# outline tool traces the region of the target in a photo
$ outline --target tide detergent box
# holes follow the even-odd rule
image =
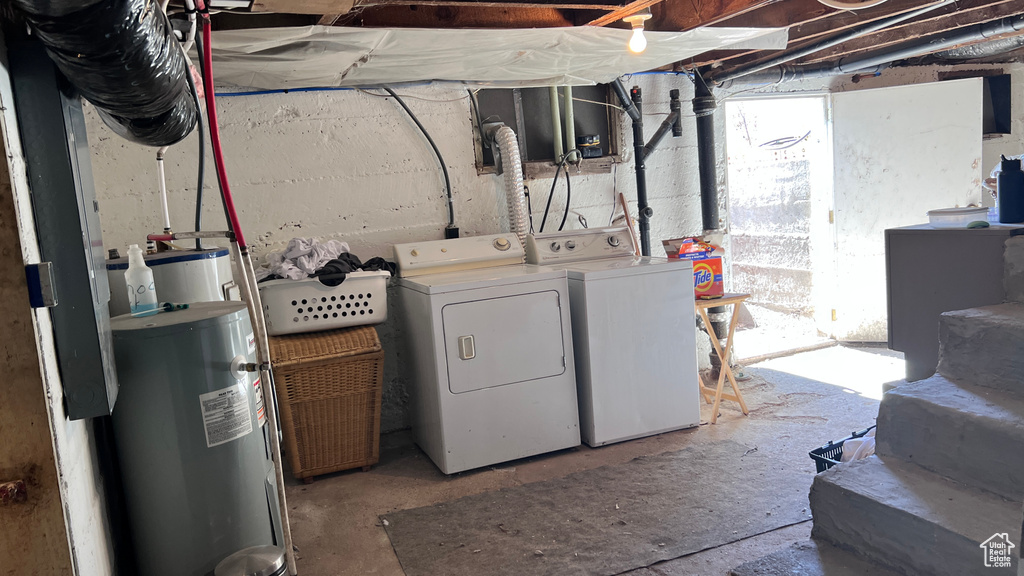
[[[724,294],[723,267],[721,257],[712,255],[720,248],[703,241],[699,238],[682,238],[670,240],[664,240],[663,244],[669,257],[674,258],[688,259],[693,263],[694,289],[695,298],[702,299],[721,298]]]

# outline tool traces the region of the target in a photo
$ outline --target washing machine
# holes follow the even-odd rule
[[[688,260],[635,256],[632,234],[624,227],[577,230],[527,236],[527,262],[567,272],[579,402],[582,441],[592,447],[699,425],[700,418],[692,266]]]
[[[495,235],[395,245],[395,256],[399,269],[396,282],[395,315],[402,324],[400,355],[409,387],[412,427],[415,440],[445,475],[580,445],[580,434],[567,283],[565,270],[525,265],[523,246],[514,234]]]

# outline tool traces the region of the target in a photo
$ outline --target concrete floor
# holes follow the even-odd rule
[[[373,574],[397,576],[404,575],[379,518],[381,514],[453,500],[468,495],[565,476],[577,471],[626,462],[642,455],[654,455],[701,443],[728,439],[777,454],[781,463],[806,473],[808,490],[815,471],[807,451],[874,423],[878,402],[870,392],[903,370],[901,360],[885,350],[838,347],[775,360],[748,367],[752,380],[740,384],[751,413],[745,418],[734,405],[726,402],[716,425],[707,425],[711,407],[703,405],[701,427],[593,449],[586,446],[447,477],[413,444],[407,430],[382,436],[380,463],[368,472],[353,471],[324,476],[309,486],[290,480],[287,489],[294,541],[298,551],[299,572],[304,576],[352,575]],[[809,537],[809,521],[691,555],[626,573],[634,576],[724,575],[735,566]],[[757,502],[737,502],[720,504],[749,507],[751,514],[764,514]],[[827,366],[833,373],[846,375],[843,381],[821,376],[816,366]],[[870,369],[854,377],[864,366]]]

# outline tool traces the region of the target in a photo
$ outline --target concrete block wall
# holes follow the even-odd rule
[[[447,219],[442,176],[428,144],[393,100],[357,91],[323,91],[217,98],[228,175],[246,237],[257,256],[280,249],[294,236],[344,240],[364,260],[374,256],[390,257],[393,243],[442,238]],[[508,229],[502,176],[477,173],[470,105],[464,90],[446,85],[397,89],[431,134],[446,160],[452,181],[456,222],[463,235],[492,234]],[[87,114],[94,173],[106,248],[125,248],[162,228],[154,149],[135,145],[114,135],[90,107]],[[649,201],[655,212],[652,224],[652,251],[661,255],[660,239],[702,232],[695,137],[692,118],[686,117],[683,138],[667,138],[647,162]],[[591,227],[607,224],[617,192],[624,192],[635,214],[635,185],[630,128],[623,114],[618,125],[623,159],[609,174],[572,175],[572,209],[584,215]],[[168,152],[165,160],[172,226],[177,230],[192,230],[198,153],[195,132]],[[398,379],[394,321],[379,327],[387,354],[382,431],[396,430],[407,426],[405,383]],[[680,88],[684,101],[692,98],[692,83],[684,76],[644,75],[625,80],[644,89],[646,136],[652,136],[668,107],[668,90]],[[212,157],[207,157],[203,229],[225,229],[223,211],[216,188]],[[538,225],[551,184],[551,179],[528,180]],[[565,195],[564,180],[559,179],[551,214],[562,215]],[[709,348],[704,339],[698,356],[705,362]],[[566,227],[580,227],[571,215]]]
[[[328,91],[217,98],[227,167],[247,238],[257,255],[281,248],[294,236],[337,238],[348,242],[359,257],[390,256],[393,243],[440,238],[446,221],[443,180],[428,145],[401,109],[389,99],[356,91]],[[452,176],[456,221],[464,236],[495,233],[508,227],[501,175],[477,174],[469,100],[462,89],[440,85],[398,90],[438,143]],[[134,145],[112,134],[89,107],[89,136],[106,247],[123,249],[162,227],[157,190],[155,149]],[[655,213],[652,223],[652,247],[658,255],[660,239],[702,232],[694,126],[688,107],[684,109],[684,135],[677,139],[667,138],[647,162],[649,201]],[[629,123],[621,114],[618,125],[623,159],[610,173],[573,176],[573,209],[585,216],[592,227],[605,224],[611,213],[615,194],[622,191],[635,207],[635,183]],[[881,76],[854,81],[849,77],[791,83],[752,91],[743,85],[719,90],[719,98],[866,89],[938,80],[938,72],[964,67],[916,67],[886,70]],[[172,225],[181,231],[192,227],[197,159],[197,137],[194,133],[168,152],[166,163]],[[668,108],[668,90],[678,88],[684,101],[692,98],[692,83],[682,75],[645,75],[624,79],[627,85],[637,84],[644,90],[645,130],[649,139]],[[390,322],[379,329],[388,352],[383,430],[405,427],[405,384],[396,379],[395,334]],[[999,154],[1024,153],[1024,118],[1014,118],[1013,134],[985,140],[983,148],[985,172]],[[215,185],[212,160],[208,153],[204,211],[204,229],[224,229],[224,218]],[[722,222],[727,227],[725,116],[719,113],[716,139]],[[527,182],[534,196],[534,213],[539,219],[552,180],[538,179]],[[1024,100],[1024,64],[1000,66],[1013,75],[1013,93]],[[564,209],[564,187],[560,181],[551,209],[557,215]],[[698,338],[698,356],[706,367],[707,338]],[[577,219],[571,217],[566,226],[578,227]],[[729,254],[729,237],[722,243]]]

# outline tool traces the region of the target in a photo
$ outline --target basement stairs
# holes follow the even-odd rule
[[[887,576],[891,575],[920,576],[1016,575],[1021,551],[1022,501],[1024,497],[1024,237],[1008,240],[1005,256],[1007,303],[946,313],[940,318],[940,360],[936,375],[922,381],[900,383],[881,399],[876,432],[876,456],[836,466],[816,476],[809,493],[814,526],[810,540],[734,568],[731,576]],[[986,567],[986,559],[995,562],[990,549],[1011,547],[1009,567]]]

